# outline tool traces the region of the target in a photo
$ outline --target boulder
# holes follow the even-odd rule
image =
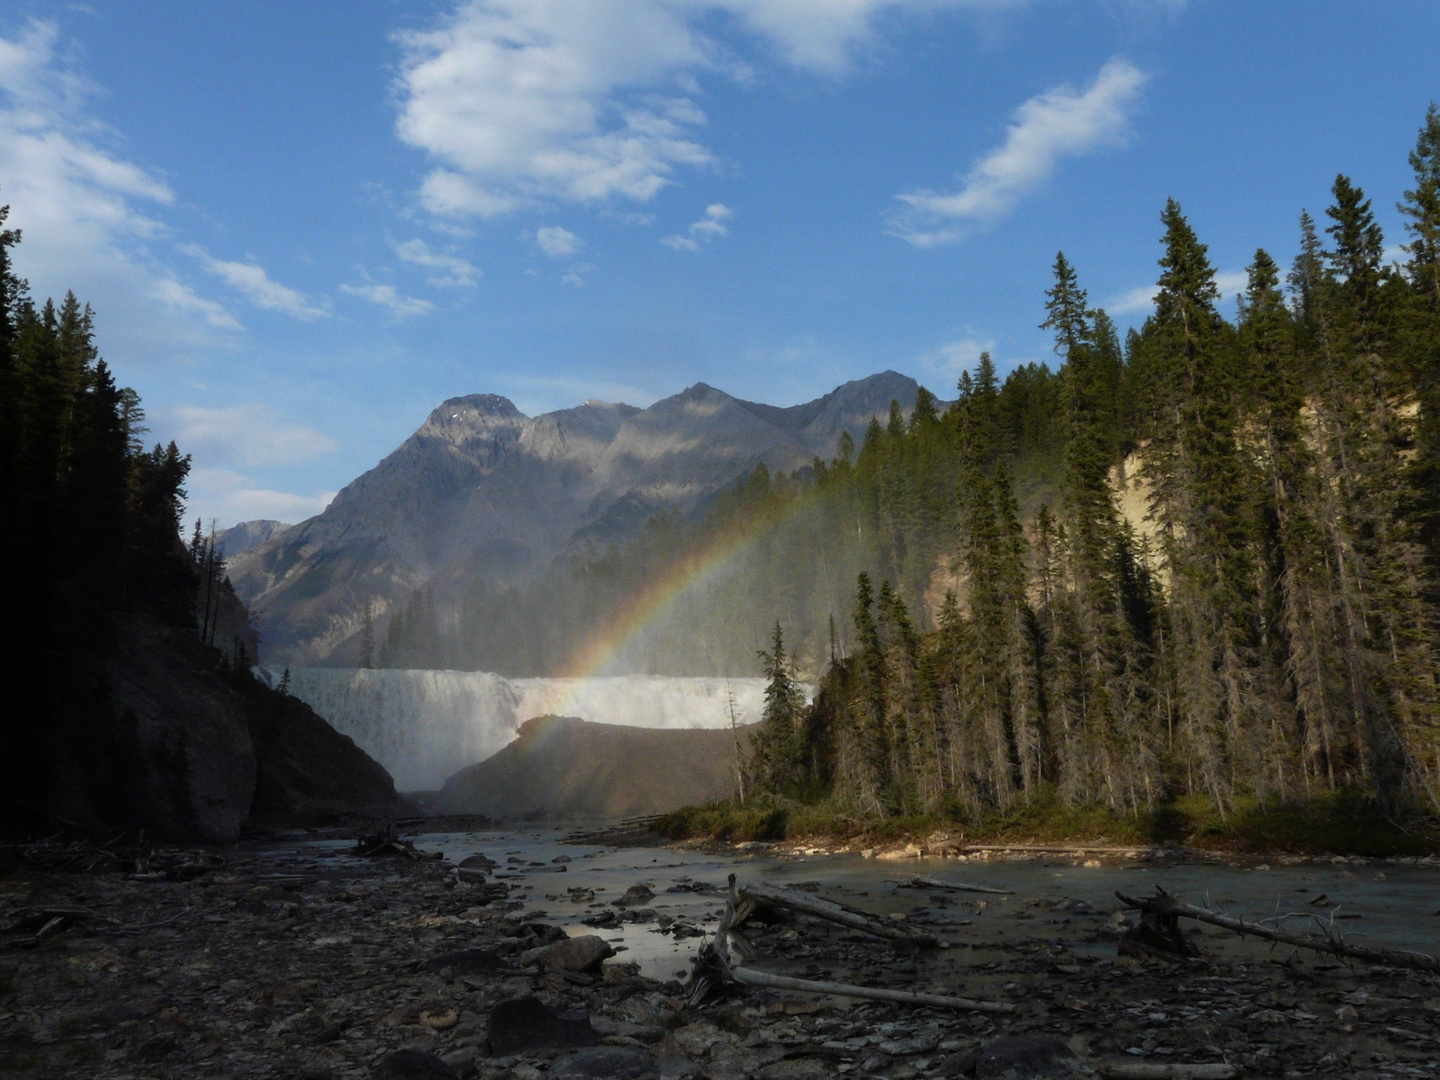
[[[592,1078],[608,1080],[652,1080],[660,1075],[659,1062],[653,1055],[641,1049],[621,1046],[601,1046],[585,1050],[555,1063],[550,1070],[549,1076],[569,1080],[588,1080]]]
[[[1040,1035],[1024,1035],[994,1039],[981,1047],[974,1069],[974,1075],[978,1078],[1002,1077],[1029,1078],[1067,1077],[1078,1074],[1079,1061],[1073,1050],[1064,1042],[1057,1038]]]
[[[543,1047],[581,1047],[598,1045],[598,1039],[585,1012],[577,1011],[559,1012],[532,996],[502,1000],[493,1007],[490,1014],[488,1044],[492,1055],[503,1056]]]
[[[578,972],[597,970],[603,960],[615,955],[614,950],[604,939],[595,935],[585,935],[567,939],[524,954],[521,961],[527,964],[533,963],[545,972],[567,971]]]

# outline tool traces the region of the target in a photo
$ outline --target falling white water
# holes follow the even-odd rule
[[[546,713],[576,717],[593,722],[659,729],[720,728],[731,724],[730,700],[733,694],[736,723],[755,723],[762,717],[765,680],[632,675],[575,679],[508,679],[489,673],[429,670],[298,668],[291,670],[289,690],[388,769],[400,790],[434,790],[457,770],[486,759],[511,742],[523,721]]]

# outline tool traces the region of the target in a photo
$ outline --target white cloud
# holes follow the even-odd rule
[[[1149,312],[1153,308],[1155,298],[1159,290],[1154,284],[1135,287],[1120,294],[1103,306],[1107,313],[1113,315],[1130,315]],[[1215,274],[1215,280],[1221,300],[1241,296],[1248,286],[1248,273],[1244,271],[1220,271]]]
[[[685,234],[675,234],[661,238],[660,242],[676,250],[698,251],[701,244],[728,234],[727,220],[733,216],[733,210],[719,203],[714,203],[707,207],[701,219],[691,224]]]
[[[468,0],[428,29],[396,35],[402,54],[396,90],[400,103],[398,138],[428,155],[433,167],[419,189],[422,204],[438,215],[491,217],[552,200],[591,203],[618,198],[644,202],[672,181],[677,169],[710,166],[715,156],[697,137],[707,118],[696,104],[698,75],[711,74],[740,78],[748,70],[714,34],[737,30],[768,45],[784,64],[830,77],[844,73],[856,51],[870,42],[877,16],[888,11],[1007,7],[1005,0]]]
[[[941,346],[933,352],[921,358],[922,366],[937,374],[957,378],[962,371],[973,370],[982,352],[994,352],[997,344],[996,339],[968,335],[960,339]]]
[[[322,512],[334,497],[335,491],[306,495],[265,488],[257,485],[252,478],[228,469],[196,468],[191,472],[187,485],[190,495],[187,504],[187,519],[198,518],[207,523],[214,519],[222,529],[248,520],[267,519],[296,523]]]
[[[1233,298],[1244,294],[1249,284],[1249,277],[1247,271],[1220,271],[1215,274],[1215,282],[1219,291],[1221,298]]]
[[[1146,311],[1152,308],[1159,288],[1155,285],[1138,286],[1118,295],[1107,304],[1103,305],[1107,313],[1114,315],[1128,315]]]
[[[279,311],[299,320],[308,321],[328,314],[324,309],[310,303],[303,293],[287,287],[271,279],[263,268],[256,263],[217,260],[196,245],[187,245],[180,249],[196,258],[212,273],[218,276],[260,308]]]
[[[387,309],[396,320],[431,314],[435,309],[435,305],[429,301],[401,294],[391,284],[371,284],[359,285],[341,284],[340,291],[366,300]]]
[[[338,445],[332,438],[316,430],[286,421],[266,406],[253,403],[227,407],[177,406],[156,417],[157,425],[162,424],[184,451],[193,454],[198,463],[208,467],[288,465],[333,451]]]
[[[153,281],[148,295],[172,311],[202,317],[210,326],[228,330],[242,330],[242,326],[223,305],[199,296],[188,286],[172,277],[160,277]]]
[[[395,245],[396,253],[402,262],[423,267],[436,272],[427,278],[427,283],[436,287],[472,287],[481,275],[481,271],[468,261],[458,256],[433,251],[419,238]]]
[[[240,330],[240,323],[221,305],[200,296],[171,269],[159,263],[151,249],[168,231],[156,215],[175,203],[175,195],[165,180],[120,154],[116,135],[87,114],[87,106],[98,90],[60,48],[59,30],[53,23],[31,20],[15,38],[0,38],[0,201],[13,207],[9,225],[23,230],[23,241],[16,253],[18,272],[29,279],[37,296],[59,295],[69,288],[96,307],[105,326],[106,351],[113,358],[160,358],[191,353],[195,346],[215,341],[215,332]]]
[[[537,229],[535,235],[535,242],[546,255],[553,258],[562,258],[574,255],[584,247],[584,242],[573,233],[560,226],[547,226]]]
[[[583,287],[586,283],[586,276],[594,270],[593,265],[586,264],[571,268],[561,279],[563,283],[576,287]]]
[[[1083,155],[1097,148],[1122,144],[1128,136],[1130,118],[1139,103],[1146,76],[1127,61],[1116,58],[1102,68],[1093,84],[1081,93],[1067,85],[1053,88],[1025,102],[1017,111],[1003,144],[980,159],[963,178],[960,190],[947,194],[924,190],[897,196],[902,205],[887,215],[888,231],[921,248],[956,242],[971,228],[1007,215],[1028,195],[1049,179],[1062,157]]]

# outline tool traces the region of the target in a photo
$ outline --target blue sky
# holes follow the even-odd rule
[[[1231,289],[1258,245],[1289,263],[1302,207],[1321,218],[1335,173],[1345,171],[1371,195],[1392,246],[1405,240],[1393,204],[1410,181],[1406,159],[1429,101],[1440,97],[1440,7],[1431,2],[1223,4],[1206,0],[508,0],[320,4],[10,3],[0,10],[0,197],[25,235],[16,263],[39,297],[73,289],[96,307],[102,353],[146,401],[153,433],[194,453],[191,512],[227,524],[255,516],[300,520],[395,446],[446,396],[500,392],[531,414],[598,398],[645,405],[699,380],[774,405],[806,401],[849,379],[895,367],[949,397],[958,371],[989,347],[1001,369],[1051,356],[1038,322],[1055,250],[1064,248],[1093,298],[1126,323],[1145,318],[1164,199],[1178,198]]]

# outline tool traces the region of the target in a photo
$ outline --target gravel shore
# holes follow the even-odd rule
[[[964,896],[916,888],[904,920],[935,933],[949,947],[916,950],[794,913],[746,923],[737,944],[749,965],[778,973],[1008,1002],[1013,1013],[986,1016],[788,992],[734,990],[697,1008],[686,1007],[687,985],[644,977],[603,939],[617,921],[671,936],[711,929],[724,880],[697,881],[661,867],[627,898],[577,885],[579,875],[515,857],[497,867],[391,855],[360,859],[333,847],[271,845],[220,852],[162,847],[86,860],[83,844],[28,857],[15,847],[0,875],[0,1075],[37,1078],[364,1077],[666,1077],[740,1078],[1106,1075],[1118,1064],[1228,1063],[1244,1076],[1440,1077],[1440,983],[1428,974],[1336,964],[1205,928],[1186,928],[1203,959],[1184,963],[1121,958],[1115,947],[1128,915],[1081,900]],[[710,901],[704,918],[667,915],[667,896]],[[812,885],[811,890],[862,908],[865,889]]]

